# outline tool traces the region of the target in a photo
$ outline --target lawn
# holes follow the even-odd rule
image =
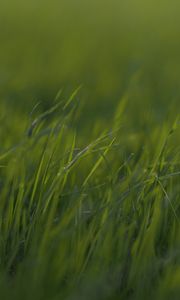
[[[157,2],[137,0],[121,1],[83,0],[42,1],[2,0],[0,14],[0,298],[4,300],[47,300],[137,300],[141,299],[178,300],[180,293],[180,101],[180,59],[179,20],[180,6],[177,0]]]

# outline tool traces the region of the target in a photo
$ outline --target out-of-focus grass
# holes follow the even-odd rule
[[[179,12],[179,1],[107,1],[54,1],[37,1],[1,1],[0,19],[0,290],[2,299],[83,299],[111,300],[122,299],[179,299],[180,273],[179,181],[180,169],[179,99],[180,95],[179,80],[180,71]]]
[[[158,1],[158,5],[155,1],[104,1],[100,0],[96,1],[30,1],[15,0],[17,1],[1,1],[0,20],[0,60],[1,70],[0,74],[1,94],[14,100],[17,106],[17,96],[28,108],[28,104],[40,98],[47,101],[62,87],[67,90],[67,94],[82,83],[87,92],[86,96],[88,105],[92,108],[91,103],[93,102],[100,107],[105,106],[104,112],[108,110],[127,90],[132,77],[138,70],[142,72],[140,77],[141,93],[144,93],[144,103],[148,97],[155,103],[162,105],[167,101],[171,101],[178,96],[179,88],[178,82],[180,61],[179,56],[180,47],[179,38],[179,1]]]

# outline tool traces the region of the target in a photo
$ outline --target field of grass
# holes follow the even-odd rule
[[[100,0],[84,1],[80,0],[44,1],[2,0],[0,12],[0,299],[5,300],[60,300],[151,300],[179,300],[180,296],[180,86],[180,59],[179,20],[180,5],[178,0],[150,1],[134,0]]]

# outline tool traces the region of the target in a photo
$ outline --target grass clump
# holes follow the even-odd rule
[[[74,100],[76,93],[66,101],[62,101],[60,94],[46,112],[38,113],[39,107],[35,107],[30,117],[25,115],[21,123],[21,132],[17,123],[17,114],[10,113],[9,107],[3,106],[5,117],[7,112],[10,114],[12,129],[16,134],[4,134],[2,130],[0,134],[4,147],[1,147],[0,158],[0,271],[1,299],[87,299],[103,299],[107,300],[126,299],[179,299],[180,268],[179,253],[180,246],[179,165],[179,132],[178,121],[172,122],[164,119],[163,125],[156,123],[153,117],[148,118],[150,127],[149,135],[141,126],[133,128],[135,120],[126,100],[121,100],[117,107],[115,115],[105,128],[103,119],[94,124],[92,131],[81,126],[78,106]]]

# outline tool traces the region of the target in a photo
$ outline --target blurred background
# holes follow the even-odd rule
[[[151,110],[155,122],[161,121],[168,113],[173,104],[179,106],[180,86],[180,2],[176,0],[146,0],[50,0],[0,0],[0,101],[19,111],[29,112],[35,103],[42,101],[44,107],[51,104],[59,89],[63,88],[63,96],[68,97],[79,85],[83,85],[79,96],[84,104],[84,118],[89,122],[97,117],[108,120],[116,108],[117,102],[124,97],[129,97],[129,110],[133,112],[135,108],[138,121],[142,115]]]

